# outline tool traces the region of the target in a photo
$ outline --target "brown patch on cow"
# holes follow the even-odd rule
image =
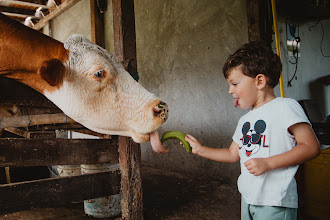
[[[49,85],[54,86],[59,86],[61,85],[63,81],[63,77],[65,72],[65,68],[61,61],[57,59],[53,59],[45,61],[44,62],[37,73],[41,75],[41,76]]]
[[[63,63],[69,58],[69,51],[65,49],[63,43],[60,42],[26,26],[0,13],[0,74],[6,77],[15,79],[29,86],[42,93],[46,90],[51,92],[58,89],[59,83],[63,78],[62,70],[59,76],[56,76],[56,70],[44,71],[40,71],[46,73],[46,74],[39,75],[40,70],[44,65],[46,61],[56,59]],[[51,62],[53,67],[57,65]],[[64,69],[60,67],[56,67],[56,69]],[[50,86],[56,84],[57,82],[57,86]]]

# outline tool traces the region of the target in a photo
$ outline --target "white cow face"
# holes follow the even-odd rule
[[[73,119],[86,127],[99,133],[128,136],[132,137],[134,141],[139,143],[149,141],[149,133],[155,130],[166,121],[168,114],[167,105],[156,97],[155,95],[149,92],[133,79],[114,55],[110,54],[102,48],[93,44],[84,37],[80,35],[73,35],[65,42],[64,47],[70,51],[68,60],[63,64],[65,69],[61,83],[57,90],[44,92],[44,95],[51,100],[66,114]]]

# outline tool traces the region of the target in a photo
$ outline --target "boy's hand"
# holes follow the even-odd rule
[[[195,137],[191,136],[192,135],[187,134],[185,138],[186,141],[189,142],[192,148],[192,153],[197,154],[199,154],[201,152],[202,146]]]
[[[249,172],[255,176],[257,176],[261,175],[270,170],[270,168],[267,161],[267,158],[254,158],[245,162],[244,164],[249,171]]]

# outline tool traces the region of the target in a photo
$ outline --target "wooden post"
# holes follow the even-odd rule
[[[270,1],[258,0],[246,0],[248,23],[248,37],[250,42],[258,40],[262,40],[269,44],[272,42],[272,20],[270,12],[271,10],[270,5]]]
[[[142,190],[141,167],[141,149],[139,144],[133,142],[131,138],[124,137],[120,136],[119,139],[119,156],[121,176],[121,187],[122,199],[121,203],[122,209],[122,219],[136,219],[140,220],[143,219],[143,195]]]
[[[98,3],[97,5],[97,0],[90,0],[91,20],[91,41],[96,44],[104,48],[105,48],[104,21],[104,14],[102,9],[99,8],[101,7]],[[102,4],[103,2],[107,3],[103,0]],[[99,0],[100,3],[101,0]]]
[[[119,146],[121,178],[121,185],[122,199],[121,203],[122,211],[122,219],[136,219],[140,220],[143,219],[143,195],[142,191],[141,166],[141,152],[140,145],[133,142],[132,139],[125,137],[119,137]],[[133,75],[137,74],[136,49],[135,23],[134,4],[134,0],[112,0],[113,14],[114,42],[116,54],[122,62],[127,61],[129,62],[127,70]]]

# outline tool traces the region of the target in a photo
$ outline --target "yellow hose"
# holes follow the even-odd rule
[[[271,0],[272,7],[273,21],[274,31],[275,33],[276,49],[277,54],[280,58],[281,60],[280,46],[278,30],[277,23],[276,8],[275,4],[275,0]],[[283,75],[281,71],[280,80],[279,78],[280,89],[281,97],[285,97],[283,81]]]

